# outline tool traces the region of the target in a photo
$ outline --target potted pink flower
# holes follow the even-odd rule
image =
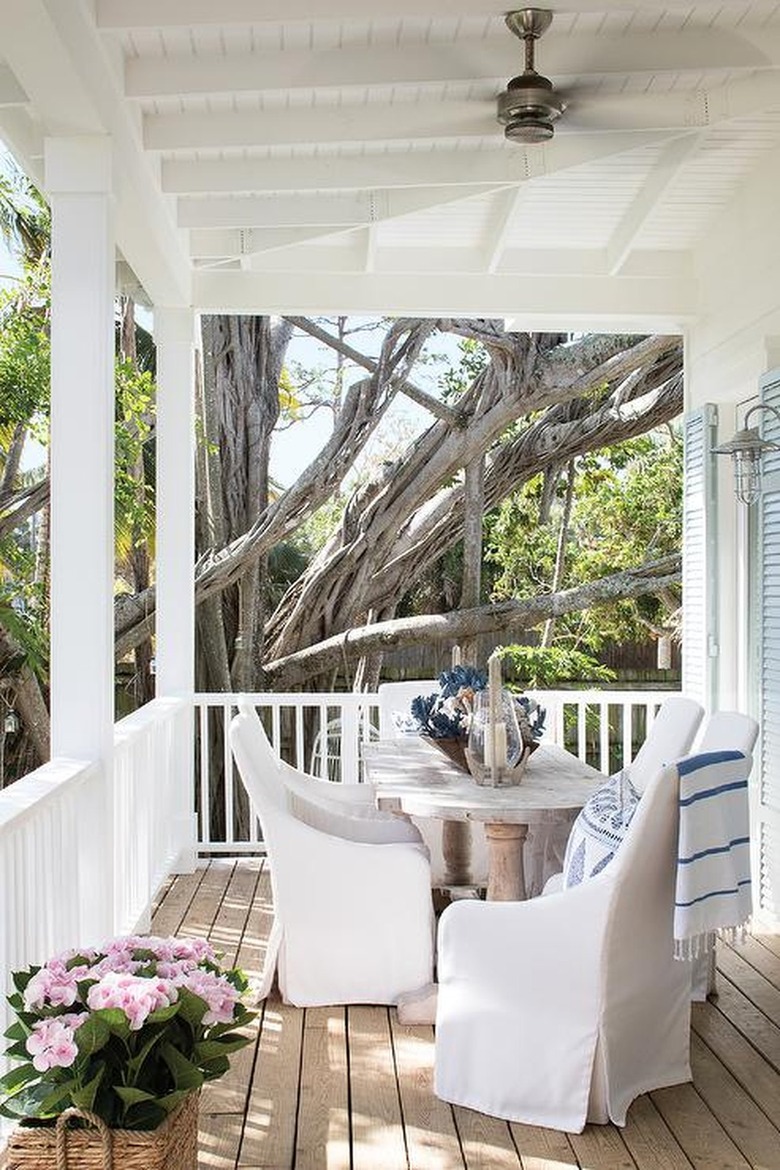
[[[179,1159],[169,1149],[158,1164],[169,1169],[195,1166],[197,1093],[203,1083],[228,1071],[230,1055],[250,1041],[237,1030],[254,1017],[241,1000],[248,984],[241,971],[223,969],[211,945],[206,940],[129,936],[115,939],[102,948],[54,956],[43,965],[13,974],[15,991],[8,1000],[17,1018],[9,1029],[7,1055],[15,1064],[0,1080],[0,1113],[21,1121],[10,1142],[10,1166],[54,1166],[55,1128],[76,1113],[98,1127],[113,1147],[116,1167],[133,1167],[135,1156],[129,1148],[119,1154],[117,1144],[143,1132],[138,1168],[154,1170],[147,1132],[161,1133],[166,1140],[175,1132],[177,1148],[189,1151]],[[93,1131],[81,1130],[67,1138],[87,1141]],[[70,1163],[85,1167],[90,1164],[83,1151]],[[183,1117],[188,1117],[186,1139],[180,1131]],[[51,1146],[52,1159],[49,1164],[41,1151]],[[38,1162],[25,1157],[33,1149]]]

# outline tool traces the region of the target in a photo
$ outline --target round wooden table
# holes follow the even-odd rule
[[[487,897],[491,900],[523,900],[526,895],[523,868],[523,847],[530,826],[543,823],[563,814],[576,812],[606,777],[558,746],[542,745],[532,754],[519,785],[497,787],[481,786],[422,737],[411,737],[365,745],[366,778],[375,786],[377,805],[409,815],[438,818],[443,822],[443,851],[453,885],[466,884],[461,878],[468,870],[467,841],[457,827],[470,820],[484,823],[489,852],[489,875]]]

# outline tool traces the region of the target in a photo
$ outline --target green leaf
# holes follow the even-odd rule
[[[21,1022],[17,1021],[8,1028],[4,1034],[8,1040],[25,1042],[31,1031]]]
[[[231,1036],[213,1040],[205,1040],[196,1044],[194,1050],[194,1056],[199,1061],[207,1061],[220,1056],[226,1056],[244,1047],[251,1042],[251,1038],[242,1036]]]
[[[224,1056],[203,1062],[202,1069],[205,1080],[211,1080],[223,1075],[229,1070],[230,1064],[228,1056]]]
[[[179,1003],[181,1017],[194,1027],[201,1024],[204,1016],[208,1010],[208,1005],[205,1000],[191,992],[188,988],[182,987],[179,991]]]
[[[67,1102],[71,1097],[72,1092],[78,1089],[78,1082],[74,1079],[70,1079],[57,1086],[42,1099],[39,1106],[39,1113],[43,1115],[61,1111],[63,1102]]]
[[[157,1104],[163,1108],[168,1114],[176,1108],[190,1095],[191,1090],[178,1090],[157,1099]]]
[[[170,1019],[179,1013],[181,1005],[177,1002],[168,1006],[159,1008],[149,1014],[146,1022],[151,1024],[162,1023]]]
[[[75,1105],[83,1109],[91,1110],[93,1108],[98,1089],[106,1071],[105,1065],[101,1063],[95,1075],[83,1088],[73,1091],[71,1095]]]
[[[87,1018],[75,1032],[75,1040],[80,1055],[89,1056],[101,1050],[109,1041],[112,1033],[107,1021],[95,1012]]]
[[[18,992],[23,993],[31,979],[40,969],[40,967],[33,967],[26,971],[17,972],[13,973],[12,978],[13,983]]]
[[[196,1065],[170,1044],[165,1044],[161,1050],[161,1054],[171,1073],[177,1090],[192,1089],[200,1088],[204,1080],[204,1076]]]
[[[36,1078],[40,1075],[31,1062],[28,1062],[12,1070],[4,1075],[0,1080],[0,1088],[6,1092],[10,1093],[18,1087]]]
[[[142,1102],[155,1100],[154,1094],[132,1086],[115,1085],[111,1087],[113,1091],[127,1106],[138,1104]]]
[[[164,1032],[158,1032],[149,1039],[146,1042],[136,1055],[129,1059],[127,1063],[127,1073],[128,1077],[131,1081],[135,1081],[145,1061],[155,1046],[159,1044],[164,1038]]]
[[[128,1019],[124,1012],[118,1008],[109,1008],[105,1009],[98,1009],[92,1013],[92,1018],[97,1018],[104,1021],[108,1026],[112,1034],[118,1036],[122,1039],[128,1039],[130,1035],[130,1028]]]

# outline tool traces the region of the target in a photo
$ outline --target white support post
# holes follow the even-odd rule
[[[183,697],[192,701],[194,690],[194,652],[195,628],[194,581],[195,542],[194,359],[195,350],[194,313],[188,308],[155,307],[155,339],[157,347],[156,507],[157,523],[156,556],[156,639],[155,653],[157,697]],[[197,831],[193,809],[193,752],[175,780],[178,790],[176,803],[180,813],[177,835],[181,845],[177,869],[193,869]]]
[[[45,183],[52,214],[51,406],[51,754],[98,762],[103,778],[101,807],[91,808],[103,847],[89,880],[100,893],[84,916],[85,943],[113,929],[113,816],[111,792],[114,709],[114,506],[114,288],[115,254],[113,222],[110,139],[104,136],[50,138],[45,141]]]

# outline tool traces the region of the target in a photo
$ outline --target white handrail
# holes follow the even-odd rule
[[[352,783],[361,782],[360,744],[377,736],[379,701],[377,693],[347,693],[257,692],[242,696],[220,692],[196,694],[195,703],[198,713],[198,776],[196,792],[199,825],[198,848],[201,853],[240,854],[264,849],[258,823],[248,808],[229,753],[228,728],[240,697],[256,705],[275,750],[296,767],[330,780]],[[649,720],[670,691],[576,691],[559,689],[532,693],[547,712],[544,741],[559,744],[607,774],[628,763],[644,737]]]

